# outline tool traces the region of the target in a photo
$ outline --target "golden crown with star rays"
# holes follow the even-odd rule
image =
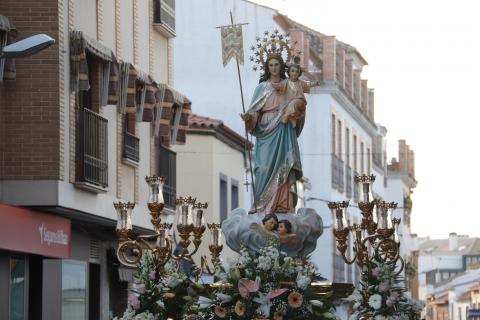
[[[252,45],[250,48],[253,53],[254,54],[248,58],[255,64],[252,69],[255,71],[259,70],[264,70],[265,63],[269,58],[274,57],[280,58],[288,64],[291,63],[299,63],[299,59],[302,52],[296,50],[291,45],[289,34],[282,34],[277,30],[272,31],[274,32],[265,31],[263,38],[259,36],[256,37],[256,45]],[[294,46],[297,42],[293,42]]]

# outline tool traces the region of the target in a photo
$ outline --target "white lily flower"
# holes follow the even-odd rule
[[[222,303],[227,303],[231,301],[232,299],[232,297],[228,295],[220,293],[217,293],[216,296],[218,299],[222,301]]]
[[[205,309],[211,307],[213,305],[213,301],[211,299],[201,296],[200,295],[198,299],[199,309]]]
[[[309,303],[316,307],[321,307],[319,308],[323,307],[323,302],[318,300],[312,300],[308,301],[311,302]]]

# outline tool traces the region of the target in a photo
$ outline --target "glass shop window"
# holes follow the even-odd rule
[[[81,261],[64,260],[62,266],[62,320],[82,320],[86,319],[86,263]]]
[[[25,259],[21,258],[11,258],[10,261],[10,304],[9,302],[10,311],[9,320],[25,320],[25,270],[26,266]]]

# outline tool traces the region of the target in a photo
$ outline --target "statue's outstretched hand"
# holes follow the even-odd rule
[[[243,113],[241,114],[240,115],[240,116],[244,122],[248,122],[252,120],[253,118],[253,116],[249,113]]]

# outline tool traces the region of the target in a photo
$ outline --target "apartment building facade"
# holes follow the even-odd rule
[[[107,319],[122,312],[126,305],[128,282],[132,280],[132,271],[121,267],[115,257],[116,236],[115,232],[116,218],[113,202],[124,201],[136,202],[132,217],[135,232],[151,232],[147,205],[148,189],[143,177],[153,175],[167,175],[165,191],[166,211],[173,212],[176,189],[176,156],[172,145],[185,143],[187,122],[192,102],[173,87],[173,40],[175,36],[175,0],[74,0],[10,1],[0,2],[0,14],[9,20],[9,27],[0,28],[1,37],[22,39],[35,33],[45,33],[57,40],[55,45],[36,55],[16,60],[13,69],[11,63],[5,70],[0,87],[1,143],[0,199],[2,223],[0,240],[0,319]]]

